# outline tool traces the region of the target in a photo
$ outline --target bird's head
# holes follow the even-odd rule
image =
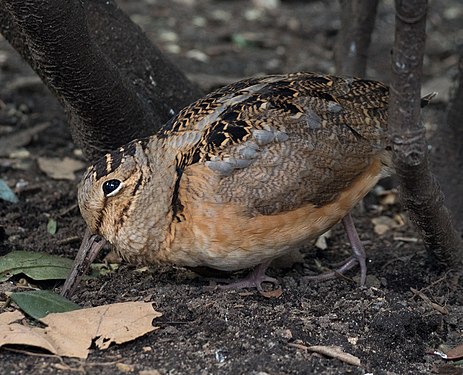
[[[100,235],[113,244],[124,259],[137,261],[147,251],[156,251],[172,219],[172,196],[176,179],[175,151],[165,146],[164,140],[154,136],[146,139],[133,141],[117,150],[107,154],[90,167],[83,177],[78,190],[78,202],[81,213],[91,232]]]

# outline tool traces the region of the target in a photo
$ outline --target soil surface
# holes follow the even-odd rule
[[[308,244],[297,263],[283,268],[273,267],[268,274],[280,280],[283,294],[277,298],[267,298],[254,291],[225,291],[211,288],[208,280],[187,270],[169,267],[154,267],[144,271],[125,264],[112,274],[84,282],[72,299],[84,307],[126,301],[149,301],[164,315],[155,322],[159,330],[126,344],[112,347],[104,351],[94,349],[86,362],[41,355],[31,356],[5,349],[0,350],[1,374],[44,374],[78,372],[97,374],[139,373],[152,374],[365,374],[420,374],[443,371],[444,361],[428,353],[443,344],[453,346],[463,343],[463,290],[461,276],[436,270],[421,241],[399,206],[390,181],[385,181],[384,187],[376,189],[353,214],[369,258],[367,287],[359,289],[357,268],[339,279],[319,283],[303,281],[303,276],[316,274],[349,256],[350,248],[341,226],[334,227],[324,249]],[[119,4],[183,70],[206,91],[238,79],[257,74],[302,71],[334,72],[332,50],[339,26],[338,1],[289,1],[124,0]],[[85,228],[76,205],[76,186],[83,171],[77,172],[75,180],[58,180],[48,177],[38,166],[38,158],[47,157],[83,159],[73,144],[62,108],[31,70],[5,41],[0,40],[0,98],[4,105],[0,115],[0,137],[12,137],[39,124],[50,124],[6,154],[0,155],[0,175],[18,195],[19,203],[13,204],[0,200],[0,256],[14,250],[42,251],[74,258]],[[463,39],[463,4],[459,1],[430,1],[424,91],[439,91],[440,95],[426,112],[430,132],[443,115],[457,60],[456,47]],[[382,1],[380,7],[370,55],[368,77],[387,81],[394,20],[393,1]],[[312,345],[337,346],[361,360],[361,368],[305,350]],[[5,302],[9,291],[22,290],[19,278],[0,285],[0,301]],[[58,230],[54,236],[46,230],[49,217],[57,221]],[[41,284],[42,287],[61,289],[59,284]],[[11,305],[0,308],[0,312],[13,309]],[[452,374],[463,373],[461,369],[453,368]]]

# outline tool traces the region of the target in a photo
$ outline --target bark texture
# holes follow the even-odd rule
[[[442,151],[442,158],[446,158],[447,166],[440,171],[439,176],[445,184],[443,188],[448,206],[451,210],[457,226],[460,231],[463,231],[463,128],[463,46],[459,51],[459,63],[455,89],[452,93],[448,111],[447,124],[439,128],[439,133],[441,141],[440,144]]]
[[[460,237],[452,225],[450,215],[443,203],[443,195],[436,180],[432,175],[429,169],[425,131],[421,121],[420,96],[422,65],[425,43],[425,31],[427,0],[396,0],[396,26],[395,41],[392,57],[392,74],[389,115],[390,134],[394,155],[394,162],[400,185],[401,200],[404,208],[408,210],[411,220],[415,223],[423,237],[426,249],[437,263],[449,267],[456,267],[461,266],[463,259],[463,245]]]
[[[371,40],[371,34],[373,30],[377,11],[378,0],[340,0],[341,10],[341,28],[338,35],[335,48],[335,63],[337,73],[349,76],[364,77],[366,72],[368,52]]]
[[[74,140],[83,150],[88,159],[92,160],[104,153],[134,139],[152,134],[175,113],[201,95],[200,90],[195,86],[150,42],[142,31],[110,0],[61,1],[57,0],[0,0],[0,31],[12,45],[33,68],[65,108]]]

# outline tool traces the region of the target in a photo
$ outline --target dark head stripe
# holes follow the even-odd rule
[[[136,140],[122,147],[107,154],[103,157],[98,160],[93,166],[93,170],[95,174],[96,181],[103,177],[115,171],[121,164],[124,158],[128,156],[134,156],[136,152],[138,143],[144,149],[148,142],[148,138],[144,139]]]
[[[95,173],[96,181],[112,172],[119,167],[122,161],[123,155],[123,148],[120,149],[107,154],[101,158],[93,165],[93,169]]]
[[[107,173],[110,173],[117,169],[120,165],[122,161],[124,154],[121,148],[120,150],[114,151],[109,154],[111,157],[111,159],[109,163],[108,161],[107,168]]]
[[[95,180],[98,180],[106,175],[107,175],[107,165],[106,156],[104,157],[99,159],[93,166],[93,170],[95,174]]]

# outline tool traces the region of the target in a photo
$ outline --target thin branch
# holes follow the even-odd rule
[[[447,165],[439,170],[438,177],[447,184],[443,188],[445,195],[445,200],[452,213],[458,229],[463,231],[463,174],[460,172],[463,171],[463,47],[461,47],[459,53],[459,64],[455,87],[451,94],[447,119],[447,123],[439,127],[437,131],[437,144],[438,148],[437,151],[442,159],[446,161]]]
[[[389,123],[389,130],[393,151],[395,168],[400,184],[401,200],[404,208],[408,210],[411,220],[415,223],[423,237],[426,248],[435,261],[447,267],[462,265],[463,260],[463,245],[460,237],[454,228],[448,211],[443,204],[443,195],[429,168],[427,146],[424,127],[421,121],[420,96],[422,65],[425,43],[425,31],[427,4],[427,0],[396,0],[396,28],[395,41],[392,57],[392,78],[390,90]]]
[[[371,36],[374,26],[376,15],[378,0],[340,0],[341,10],[341,28],[338,34],[335,51],[335,57],[336,71],[338,74],[361,77],[365,77],[367,63],[368,51],[371,40]]]
[[[449,108],[447,121],[452,128],[461,135],[463,135],[463,45],[459,51],[459,60],[458,69],[457,84],[452,96],[451,101]]]

